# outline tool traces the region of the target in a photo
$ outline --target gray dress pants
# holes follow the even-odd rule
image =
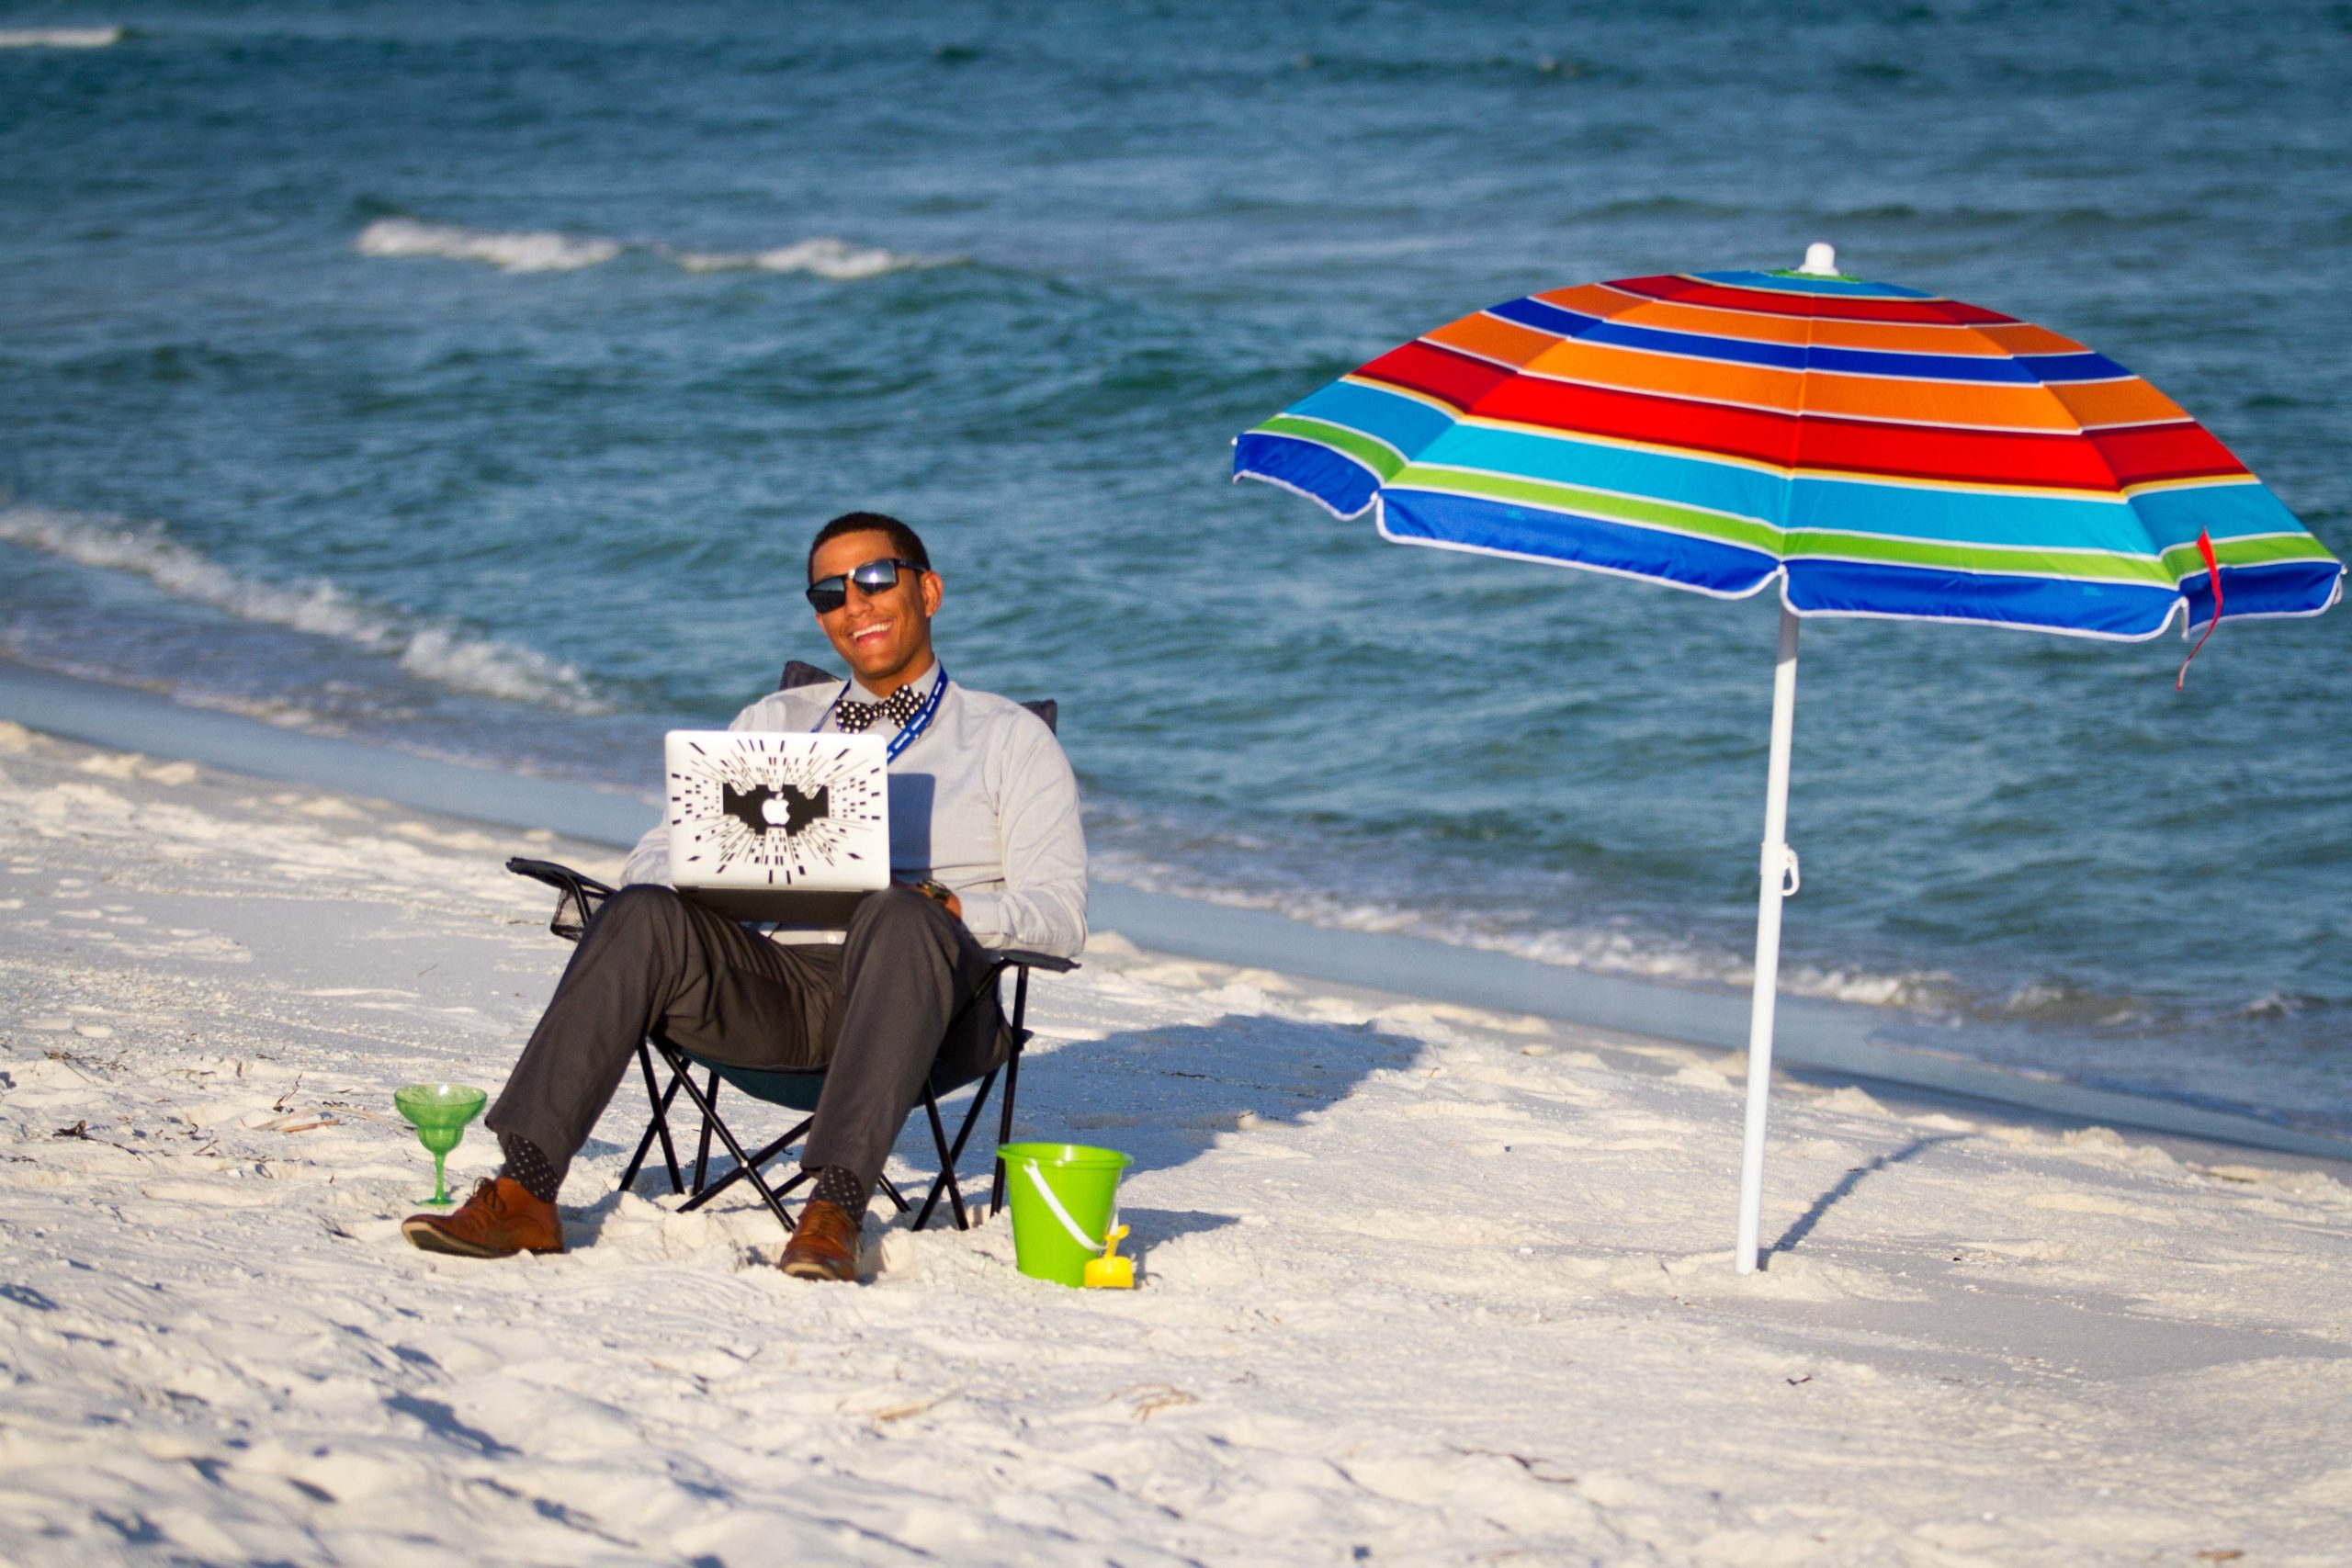
[[[494,1132],[523,1137],[539,1148],[560,1179],[608,1103],[643,1036],[657,1032],[697,1056],[741,1066],[828,1068],[801,1164],[808,1170],[842,1166],[872,1187],[928,1075],[943,1089],[973,1079],[1006,1060],[1011,1041],[992,990],[957,1020],[956,1010],[986,975],[989,957],[966,927],[933,898],[897,886],[862,902],[841,944],[779,945],[661,886],[631,885],[608,897],[588,925],[546,1011],[484,1122]]]

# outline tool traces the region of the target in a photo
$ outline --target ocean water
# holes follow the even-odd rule
[[[1397,548],[1271,488],[1227,484],[1230,436],[1334,375],[1444,319],[1534,288],[1661,270],[1786,265],[1826,238],[1851,271],[2005,309],[2082,339],[2154,380],[2215,429],[2339,555],[2352,548],[2352,360],[2340,289],[2352,256],[2352,10],[2223,4],[1598,6],[1004,4],[910,6],[23,5],[0,18],[0,657],[430,753],[650,788],[663,728],[721,719],[821,644],[794,591],[812,525],[851,506],[893,510],[922,528],[950,583],[942,647],[959,680],[1062,702],[1102,876],[1169,891],[1693,984],[1747,979],[1775,610],[1553,570]],[[1805,632],[1791,829],[1805,869],[1786,928],[1791,987],[1878,1005],[1918,1043],[2352,1130],[2352,793],[2341,726],[2352,683],[2352,614],[2223,626],[2176,695],[2177,642],[2117,647],[1992,630],[1815,622]]]

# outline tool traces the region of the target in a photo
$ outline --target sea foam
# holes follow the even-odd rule
[[[1316,887],[1244,888],[1128,852],[1110,849],[1091,855],[1095,874],[1127,886],[1223,906],[1267,910],[1304,923],[1352,931],[1398,934],[1591,973],[1686,985],[1692,983],[1744,990],[1753,986],[1755,969],[1748,956],[1689,939],[1608,922],[1551,925],[1537,931],[1510,929],[1491,922],[1430,913],[1407,900],[1350,898]],[[1779,974],[1780,993],[1945,1017],[1962,1002],[1952,975],[1938,969],[1888,974],[1787,961]]]
[[[670,257],[684,270],[695,273],[751,269],[780,273],[804,273],[834,280],[851,280],[938,264],[946,258],[929,258],[855,244],[835,237],[824,236],[756,253],[675,253]]]
[[[124,28],[116,27],[68,28],[0,29],[0,49],[53,48],[62,49],[91,49],[109,47],[119,42],[125,35]]]
[[[857,280],[896,271],[958,264],[964,257],[922,255],[857,244],[836,236],[819,236],[757,252],[679,251],[659,244],[637,245],[602,237],[548,231],[488,231],[407,218],[384,218],[368,224],[353,243],[359,254],[376,257],[426,257],[482,262],[514,274],[575,271],[601,265],[630,252],[656,256],[691,274],[741,270],[803,274],[837,281]]]
[[[552,231],[492,231],[392,217],[370,223],[355,241],[355,249],[364,255],[382,257],[428,256],[488,263],[510,273],[566,272],[598,265],[620,254],[623,247],[614,241],[593,238],[577,238]]]
[[[216,608],[237,617],[329,637],[394,659],[407,672],[454,690],[591,714],[605,708],[573,666],[526,648],[371,604],[325,579],[281,584],[243,576],[169,536],[161,525],[21,504],[0,508],[0,541],[92,567],[142,577],[171,596]]]

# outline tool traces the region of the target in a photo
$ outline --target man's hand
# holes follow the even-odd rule
[[[959,897],[950,889],[934,880],[924,878],[906,885],[941,903],[952,916],[960,921],[962,918],[962,906]]]

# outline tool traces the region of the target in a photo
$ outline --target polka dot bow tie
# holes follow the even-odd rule
[[[833,716],[838,728],[844,733],[864,732],[878,719],[887,716],[894,726],[902,728],[921,706],[924,696],[912,683],[901,687],[879,704],[870,704],[844,698],[836,705]]]

